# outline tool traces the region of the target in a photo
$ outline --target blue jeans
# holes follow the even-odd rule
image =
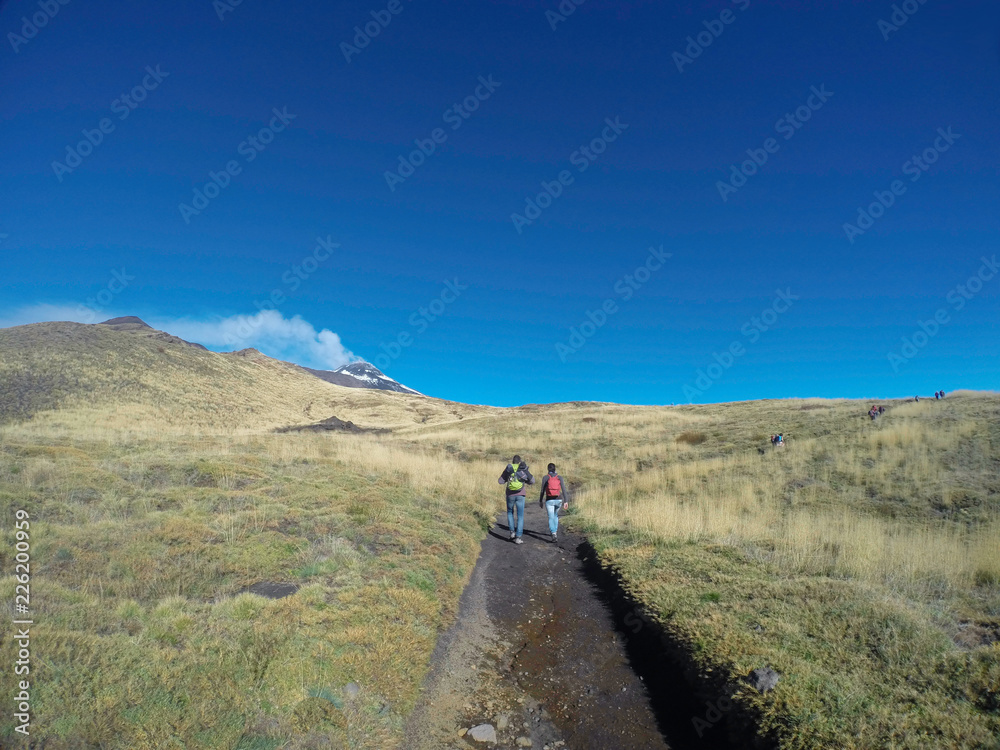
[[[546,500],[545,506],[548,516],[549,529],[551,534],[556,534],[558,529],[558,523],[559,519],[557,511],[564,501],[561,499],[560,498]]]
[[[516,530],[516,536],[521,537],[523,533],[523,528],[525,508],[525,495],[519,495],[509,494],[506,496],[507,508],[508,527],[511,533],[515,533],[515,507],[518,514]]]

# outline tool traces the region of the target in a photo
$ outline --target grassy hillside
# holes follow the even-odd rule
[[[0,566],[5,573],[0,588],[12,616],[14,513],[22,508],[31,514],[32,570],[33,740],[50,748],[237,748],[241,750],[394,747],[421,682],[439,631],[449,623],[475,559],[487,517],[479,502],[451,486],[456,462],[396,450],[366,434],[270,434],[275,427],[315,422],[334,415],[366,427],[400,427],[454,421],[493,410],[410,395],[339,387],[253,351],[220,356],[152,331],[54,323],[0,330]],[[0,747],[17,746],[10,712],[0,718]],[[275,600],[257,595],[273,583],[298,586],[294,594]],[[0,692],[13,696],[12,672],[0,674]],[[0,643],[2,658],[13,658],[14,641]],[[352,681],[361,687],[355,699],[343,690]]]
[[[459,595],[475,561],[487,515],[472,494],[454,492],[455,463],[393,450],[366,435],[292,434],[228,438],[157,437],[137,441],[39,440],[34,431],[0,430],[0,526],[3,530],[0,594],[11,617],[14,511],[24,508],[31,514],[33,741],[49,748],[156,749],[395,748],[403,720],[412,708],[438,634],[453,618]],[[274,583],[293,584],[298,590],[286,598],[268,599],[245,590]],[[11,711],[0,714],[0,747],[18,747]],[[0,693],[15,695],[12,669],[0,672]],[[17,644],[7,638],[0,646],[0,658],[14,663]],[[344,688],[352,682],[361,688],[354,699]],[[479,495],[496,491],[484,484]]]
[[[46,748],[376,748],[397,746],[402,719],[413,704],[439,630],[450,622],[489,518],[500,508],[496,474],[514,451],[525,455],[537,473],[552,460],[578,493],[571,520],[587,529],[597,550],[664,629],[759,731],[782,748],[996,748],[1000,729],[1000,396],[955,393],[943,402],[891,403],[885,416],[872,424],[861,401],[792,400],[671,408],[578,404],[491,409],[398,394],[338,388],[262,355],[218,355],[134,332],[67,323],[0,330],[0,560],[4,601],[12,602],[13,513],[23,507],[32,515],[33,648],[38,655],[34,707]],[[271,434],[274,427],[334,416],[393,431],[385,435]],[[742,678],[765,663],[782,674],[775,691],[758,695]],[[275,600],[245,591],[261,583],[294,583],[297,593]],[[11,743],[10,714],[0,717],[0,745]],[[783,431],[788,446],[773,450],[767,437]],[[0,671],[0,691],[10,691],[12,674]],[[10,640],[0,645],[0,659],[14,659]],[[353,700],[343,688],[352,681],[361,687]]]
[[[513,445],[540,466],[552,459],[582,492],[576,508],[597,549],[659,622],[749,718],[783,748],[997,748],[1000,724],[1000,397],[957,394],[942,402],[895,403],[876,424],[867,420],[865,402],[785,401],[668,408],[562,406],[421,430],[412,442],[479,460]],[[775,691],[759,696],[742,679],[749,671],[768,664],[783,675]],[[788,446],[773,450],[767,437],[783,431]]]
[[[134,429],[139,426],[155,426],[157,430],[212,431],[264,430],[286,425],[309,423],[333,416],[367,427],[385,427],[453,421],[470,415],[488,413],[489,409],[410,395],[333,386],[296,367],[253,352],[246,354],[219,354],[192,347],[151,330],[118,330],[108,326],[67,323],[42,323],[0,330],[0,424],[34,418],[48,428],[78,435],[89,430]]]

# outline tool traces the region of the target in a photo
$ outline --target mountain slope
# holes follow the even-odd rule
[[[418,391],[403,385],[386,375],[369,363],[361,361],[348,364],[334,370],[319,370],[305,367],[301,368],[327,382],[344,387],[374,389],[421,395]],[[154,329],[141,319],[135,316],[124,316],[103,321],[100,325],[112,327],[117,330],[142,334],[160,341],[171,343],[180,343],[208,351],[203,345],[187,341],[171,334]]]
[[[422,395],[418,391],[403,385],[386,375],[369,363],[361,361],[345,365],[335,370],[319,370],[308,368],[303,368],[308,372],[328,382],[345,387],[386,390],[417,395]]]
[[[111,327],[119,331],[125,331],[139,333],[156,340],[168,343],[178,343],[208,351],[206,347],[200,344],[187,341],[168,333],[154,329],[138,317],[134,316],[124,316],[104,321],[98,325]]]
[[[335,416],[363,427],[396,427],[447,422],[490,411],[489,409],[382,390],[340,387],[323,381],[298,366],[266,357],[255,350],[223,354],[215,353],[132,321],[116,324],[39,323],[0,330],[0,423],[39,419],[59,420],[64,425],[154,429],[257,430],[314,422]]]

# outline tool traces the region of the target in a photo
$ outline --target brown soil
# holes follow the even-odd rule
[[[290,583],[286,583],[266,581],[262,581],[253,584],[239,591],[238,593],[250,593],[272,599],[281,599],[296,593],[299,589],[298,585]]]
[[[334,416],[332,416],[315,424],[306,425],[292,426],[278,428],[274,431],[278,433],[297,432],[321,432],[334,431],[360,434],[365,433],[382,434],[390,431],[383,429],[363,428],[356,425],[350,421],[344,421]]]
[[[957,633],[953,639],[955,643],[965,649],[973,649],[989,646],[1000,641],[1000,621],[994,622],[976,622],[964,621],[959,623]]]

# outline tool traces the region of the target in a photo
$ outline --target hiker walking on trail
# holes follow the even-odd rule
[[[522,544],[523,525],[525,508],[526,484],[534,484],[535,480],[528,469],[527,465],[519,455],[514,455],[511,462],[505,468],[498,480],[498,484],[506,484],[506,501],[508,524],[508,528],[510,532],[510,540],[517,544]]]
[[[547,510],[551,541],[556,543],[558,528],[558,509],[561,504],[563,510],[567,510],[569,498],[568,488],[564,480],[556,472],[556,466],[552,463],[548,463],[548,473],[543,479],[541,486],[539,505]]]

